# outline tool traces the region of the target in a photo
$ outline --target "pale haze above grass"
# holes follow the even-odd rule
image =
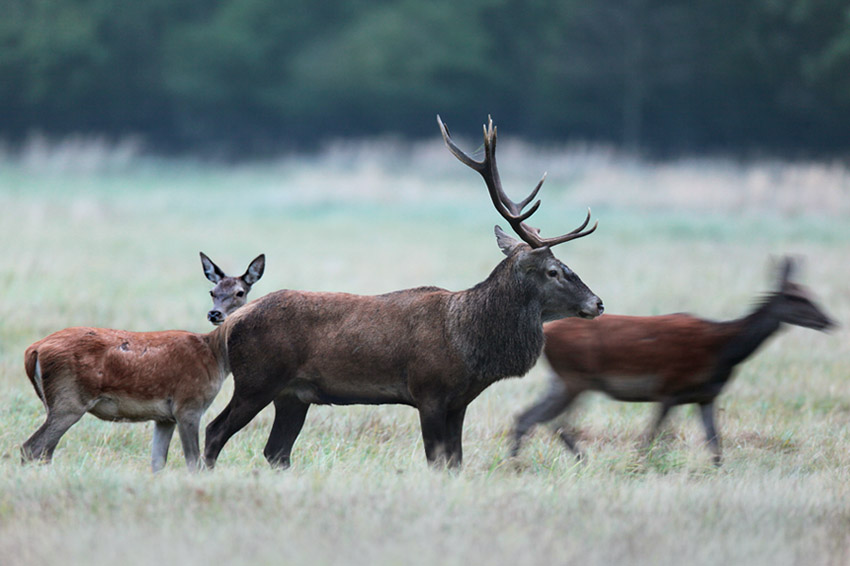
[[[545,236],[566,232],[581,223],[588,205],[601,224],[595,234],[554,249],[606,303],[607,312],[641,315],[686,311],[717,320],[742,316],[774,282],[771,259],[790,253],[805,259],[800,277],[842,327],[830,335],[793,327],[781,333],[746,363],[718,401],[725,466],[713,470],[695,410],[676,409],[664,437],[649,453],[637,449],[653,414],[650,405],[618,403],[590,394],[560,424],[574,428],[588,461],[579,466],[548,428],[532,434],[516,461],[506,460],[513,417],[545,390],[548,370],[542,362],[525,377],[496,383],[469,406],[464,433],[465,468],[457,476],[427,470],[416,411],[400,406],[313,407],[294,450],[292,470],[271,472],[261,454],[273,417],[268,409],[226,445],[215,472],[188,475],[176,439],[165,471],[154,478],[148,470],[152,425],[106,423],[87,415],[63,437],[51,466],[19,466],[18,447],[44,420],[44,411],[22,369],[25,346],[63,327],[85,325],[144,331],[176,328],[208,332],[209,287],[197,256],[202,250],[230,274],[240,274],[258,253],[267,254],[266,276],[252,290],[253,299],[278,288],[377,293],[425,284],[460,290],[483,280],[502,257],[491,231],[500,220],[479,177],[456,161],[437,139],[412,145],[395,140],[330,144],[317,154],[241,165],[151,159],[132,141],[113,146],[101,140],[74,140],[54,146],[36,138],[20,154],[0,153],[0,396],[0,563],[13,565],[72,564],[568,564],[847,564],[850,559],[850,173],[842,163],[693,159],[653,164],[586,146],[534,148],[501,133],[498,157],[506,190],[518,200],[548,171],[535,221]],[[203,423],[223,409],[233,388],[229,379]],[[481,141],[460,141],[471,152]]]

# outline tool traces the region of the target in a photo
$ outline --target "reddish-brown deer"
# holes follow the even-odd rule
[[[590,214],[579,228],[559,238],[543,239],[535,229],[522,223],[539,207],[539,200],[527,212],[522,210],[534,197],[543,182],[522,203],[514,203],[504,194],[495,163],[496,131],[491,122],[485,128],[483,162],[475,161],[456,147],[443,123],[438,120],[445,142],[456,157],[482,175],[495,206],[524,242],[517,241],[496,227],[496,240],[506,257],[483,282],[466,291],[452,292],[436,287],[423,287],[374,296],[282,290],[252,302],[235,315],[228,341],[230,365],[234,376],[234,394],[228,406],[207,426],[205,460],[208,467],[213,467],[226,441],[271,402],[275,405],[275,420],[263,454],[273,466],[288,467],[292,448],[311,404],[404,404],[418,408],[427,462],[459,468],[462,460],[461,437],[466,408],[486,387],[502,378],[525,375],[539,357],[543,344],[542,322],[568,316],[595,317],[602,313],[602,303],[569,268],[553,256],[550,247],[590,234],[595,227],[585,231]]]
[[[659,410],[646,441],[649,445],[657,435],[670,409],[677,405],[694,403],[699,405],[702,421],[715,464],[721,463],[720,437],[715,426],[714,403],[738,365],[751,355],[784,324],[819,330],[829,330],[836,324],[813,300],[810,291],[791,280],[795,262],[786,257],[781,267],[777,290],[766,296],[752,312],[739,319],[721,322],[708,321],[686,314],[644,317],[607,315],[592,321],[576,320],[559,320],[543,326],[546,339],[544,355],[554,372],[549,390],[542,398],[518,417],[513,436],[512,455],[517,456],[523,436],[535,425],[547,422],[564,413],[574,400],[585,391],[600,391],[620,401],[659,403]],[[566,446],[581,457],[569,433],[560,428],[559,433]]]
[[[209,318],[220,327],[205,335],[185,331],[135,332],[99,328],[77,327],[61,330],[31,345],[25,352],[25,370],[36,392],[47,410],[46,422],[22,445],[22,459],[50,461],[61,436],[87,412],[105,420],[116,421],[155,421],[152,450],[152,468],[155,473],[165,465],[171,438],[177,425],[188,468],[195,470],[198,466],[200,454],[198,434],[201,417],[216,395],[229,371],[226,352],[227,326],[222,324],[228,315],[244,304],[252,284],[262,276],[265,260],[262,254],[251,263],[244,276],[228,277],[201,252],[202,263],[208,278],[217,284],[212,291],[216,315]]]

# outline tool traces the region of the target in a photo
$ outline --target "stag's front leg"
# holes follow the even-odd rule
[[[169,449],[170,442],[176,425],[174,421],[157,421],[154,425],[154,433],[152,445],[152,457],[151,462],[152,472],[155,473],[161,470],[165,466]]]
[[[713,454],[713,462],[715,466],[721,466],[721,455],[720,438],[715,428],[713,400],[712,402],[700,404],[700,412],[706,435],[706,439]]]
[[[302,402],[296,397],[286,395],[276,398],[274,402],[275,408],[275,417],[271,432],[264,450],[264,455],[272,467],[283,469],[289,468],[292,448],[304,424],[310,404]]]
[[[430,402],[419,405],[419,413],[426,458],[430,466],[434,468],[445,468],[449,459],[449,452],[447,428],[447,411],[444,404],[439,402]]]
[[[447,464],[449,468],[458,469],[461,467],[463,458],[462,449],[462,439],[463,425],[466,409],[465,407],[459,409],[448,411],[446,420],[447,448]]]

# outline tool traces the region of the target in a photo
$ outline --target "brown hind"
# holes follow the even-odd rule
[[[702,421],[715,464],[721,461],[720,437],[715,427],[714,402],[738,365],[756,351],[761,344],[786,324],[826,331],[836,324],[815,304],[808,289],[791,281],[795,263],[787,257],[781,267],[777,290],[771,293],[748,315],[732,321],[714,322],[683,314],[645,317],[605,315],[594,320],[564,319],[546,324],[544,355],[554,372],[548,392],[518,417],[513,435],[512,456],[517,455],[524,435],[535,425],[547,422],[564,413],[578,396],[587,391],[601,391],[621,402],[659,402],[659,410],[646,443],[652,443],[671,407],[694,402],[699,405]],[[575,442],[562,428],[559,432],[565,444],[580,457]]]
[[[222,325],[206,335],[177,330],[154,332],[134,332],[100,328],[78,327],[64,329],[32,344],[25,352],[25,371],[47,411],[46,421],[22,446],[22,460],[50,461],[61,437],[87,412],[105,420],[118,421],[155,421],[151,468],[156,472],[165,465],[171,438],[177,425],[188,467],[193,470],[198,467],[200,453],[198,436],[201,417],[216,395],[229,371],[226,352],[228,325]],[[203,267],[221,275],[211,293],[219,305],[228,305],[213,321],[222,324],[229,314],[245,303],[250,285],[246,288],[242,277],[228,277],[202,253]],[[251,263],[247,273],[254,273],[253,282],[261,276],[265,256],[260,256]]]

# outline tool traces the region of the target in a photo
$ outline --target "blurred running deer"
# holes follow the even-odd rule
[[[651,445],[672,406],[691,403],[698,404],[707,439],[716,465],[721,463],[720,437],[715,427],[714,402],[738,365],[751,355],[784,324],[825,331],[835,326],[835,322],[816,305],[809,290],[790,280],[796,266],[790,258],[785,258],[780,269],[777,290],[768,294],[751,313],[739,319],[722,322],[708,321],[686,314],[644,317],[607,315],[592,321],[567,319],[544,325],[546,340],[544,354],[554,373],[549,390],[543,397],[519,416],[515,425],[512,455],[517,456],[522,438],[533,426],[550,421],[564,412],[579,395],[586,391],[600,391],[620,401],[635,402],[658,402],[660,407],[646,442]],[[561,428],[559,435],[569,449],[581,457],[572,438]]]
[[[101,419],[113,421],[155,421],[152,450],[152,468],[155,473],[164,467],[175,425],[178,429],[187,465],[192,471],[198,468],[200,454],[198,434],[201,417],[216,395],[229,371],[226,352],[227,326],[223,325],[229,314],[244,305],[251,287],[263,274],[265,259],[262,254],[252,262],[244,275],[237,277],[226,276],[208,257],[201,253],[202,264],[207,277],[216,284],[211,293],[215,304],[208,318],[219,327],[206,335],[184,331],[134,332],[99,328],[77,327],[61,330],[31,345],[25,352],[25,370],[37,394],[47,410],[46,422],[22,445],[22,459],[50,461],[57,444],[66,431],[88,412]]]
[[[466,408],[488,385],[507,377],[524,375],[539,358],[543,344],[542,322],[568,316],[592,318],[602,313],[603,303],[578,277],[552,254],[551,247],[591,234],[596,226],[585,231],[591,213],[577,229],[556,238],[540,238],[538,230],[523,223],[539,207],[540,201],[522,211],[534,199],[543,181],[521,203],[512,202],[503,191],[495,163],[496,132],[491,119],[484,129],[484,160],[475,161],[456,147],[438,116],[441,133],[452,154],[483,177],[493,204],[523,241],[513,239],[496,226],[496,240],[505,256],[486,280],[468,290],[453,292],[435,287],[422,287],[374,296],[281,290],[254,301],[237,314],[226,342],[234,378],[234,394],[228,405],[206,428],[205,463],[211,469],[226,442],[270,403],[275,403],[275,419],[263,454],[274,467],[289,467],[291,449],[300,432],[311,404],[405,404],[418,409],[426,458],[432,466],[460,467],[462,459],[461,435]]]

